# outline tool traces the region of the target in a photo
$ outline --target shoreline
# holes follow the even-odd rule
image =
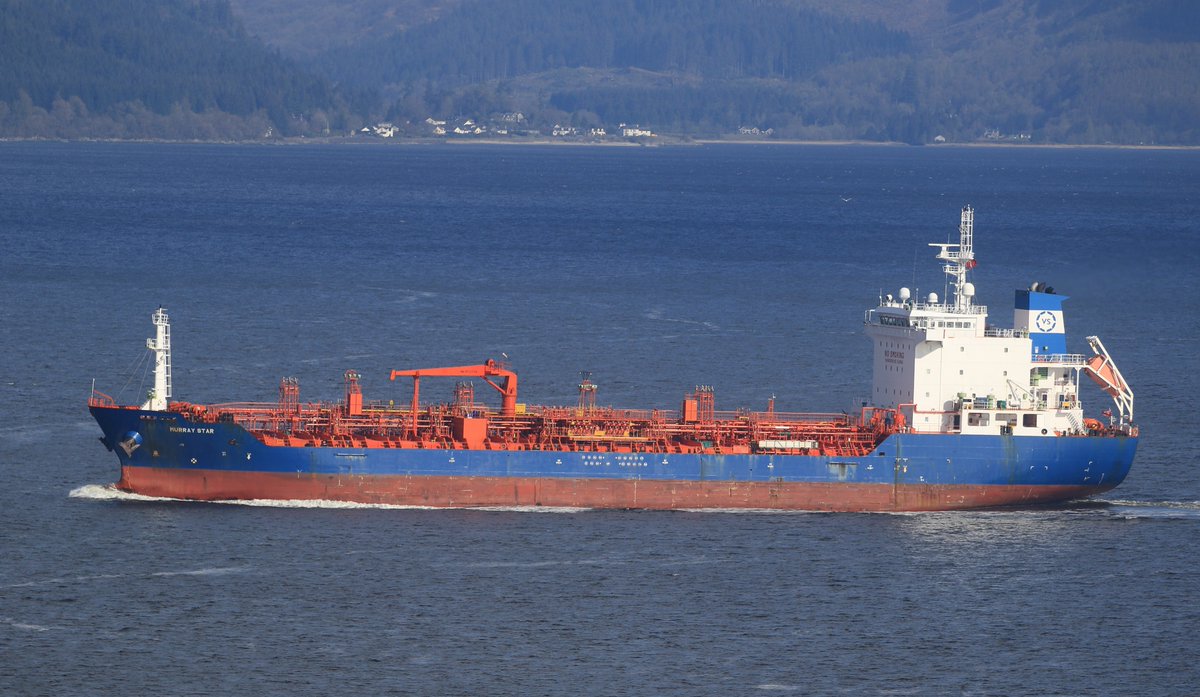
[[[344,145],[371,147],[395,147],[444,145],[448,146],[557,147],[645,148],[711,146],[854,147],[921,148],[1024,149],[1088,149],[1166,151],[1200,151],[1200,145],[1142,145],[1105,143],[1101,144],[974,142],[915,144],[891,141],[839,140],[799,140],[795,139],[763,140],[707,138],[693,138],[666,135],[653,138],[622,140],[587,141],[550,138],[395,138],[325,137],[313,138],[301,137],[272,139],[232,140],[82,138],[78,139],[37,137],[0,137],[0,143],[105,143],[199,145],[261,145],[265,146]]]

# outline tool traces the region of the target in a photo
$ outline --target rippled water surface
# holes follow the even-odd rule
[[[1145,151],[732,146],[679,148],[292,147],[0,143],[0,517],[0,693],[19,695],[595,694],[1193,695],[1199,682],[1200,503],[1189,401],[1200,389],[1193,354],[1200,332],[1200,157],[1191,152]],[[155,306],[172,312],[175,398],[201,402],[273,400],[280,376],[297,376],[306,399],[336,399],[344,369],[359,369],[368,398],[403,399],[388,370],[471,363],[505,352],[521,375],[522,402],[573,404],[579,370],[591,370],[603,405],[672,408],[696,383],[715,386],[718,408],[761,407],[775,394],[780,409],[838,411],[869,389],[869,345],[861,335],[862,310],[901,285],[944,292],[928,242],[947,241],[966,202],[975,205],[978,297],[1002,326],[1010,321],[1013,289],[1043,279],[1067,296],[1069,347],[1083,352],[1085,334],[1099,334],[1134,387],[1143,439],[1130,479],[1101,500],[1028,510],[896,515],[740,512],[608,512],[567,509],[444,510],[302,502],[199,504],[129,496],[111,489],[117,467],[83,405],[91,385],[134,402],[147,385],[138,360]],[[1103,395],[1089,389],[1089,411],[1104,408]]]

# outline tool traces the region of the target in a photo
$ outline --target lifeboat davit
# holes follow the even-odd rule
[[[1084,372],[1103,390],[1112,397],[1116,397],[1128,389],[1121,378],[1116,372],[1111,362],[1101,355],[1095,355],[1087,360]]]

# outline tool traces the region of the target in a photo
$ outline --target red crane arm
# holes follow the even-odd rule
[[[477,365],[407,370],[392,370],[389,379],[393,381],[398,377],[412,377],[414,381],[414,412],[418,409],[419,381],[421,377],[480,377],[502,395],[501,415],[510,416],[515,415],[516,409],[518,380],[515,372],[502,368],[494,359],[488,359],[485,363]],[[491,377],[502,378],[502,383],[498,385]]]

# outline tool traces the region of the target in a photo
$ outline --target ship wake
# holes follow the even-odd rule
[[[119,490],[115,485],[87,484],[76,488],[70,491],[69,498],[110,501],[114,500],[123,501],[178,501],[182,499],[148,496]]]
[[[164,497],[148,496],[119,490],[115,485],[88,484],[72,489],[69,498],[103,501],[164,502],[206,503],[254,507],[306,509],[372,509],[395,510],[463,510],[501,512],[560,513],[577,513],[592,510],[587,508],[540,506],[500,506],[472,507],[403,505],[379,503],[365,503],[323,499],[305,500],[293,499],[289,500],[261,499],[200,501]]]
[[[1099,500],[1095,502],[1104,505],[1104,510],[1112,516],[1128,520],[1143,519],[1169,519],[1200,520],[1200,501],[1145,501],[1123,500]]]

